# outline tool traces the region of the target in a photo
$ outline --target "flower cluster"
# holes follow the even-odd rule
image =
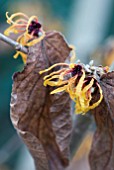
[[[23,13],[16,13],[10,16],[9,18],[8,13],[7,11],[6,15],[7,19],[7,23],[11,25],[10,27],[5,30],[4,34],[8,36],[9,36],[10,33],[19,34],[18,39],[17,37],[17,42],[18,42],[24,46],[31,46],[39,42],[44,38],[45,34],[45,33],[42,28],[42,26],[39,22],[37,17],[35,16],[31,16],[30,18],[26,15]],[[15,54],[14,58],[17,58],[20,53],[22,57],[22,58],[25,64],[26,63],[27,55],[19,51]],[[20,19],[15,19],[18,18]]]
[[[88,72],[84,66],[83,64],[73,64],[61,63],[57,63],[47,69],[44,70],[39,72],[41,74],[45,72],[49,71],[58,66],[63,66],[57,71],[51,72],[50,74],[45,76],[44,79],[44,86],[50,85],[48,86],[54,86],[58,87],[58,88],[52,91],[51,94],[57,93],[59,92],[66,91],[70,96],[73,101],[76,102],[76,113],[80,113],[84,114],[90,110],[93,109],[99,105],[103,98],[102,90],[98,82],[96,77],[92,72]],[[92,103],[93,95],[98,91],[99,93],[99,98],[97,101],[93,102]],[[98,68],[101,69],[103,73],[107,72],[109,70],[106,67],[102,68]]]

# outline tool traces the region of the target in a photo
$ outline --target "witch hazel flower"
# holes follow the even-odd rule
[[[102,66],[97,67],[93,65],[93,61],[86,65],[83,64],[79,61],[76,63],[69,64],[65,63],[58,63],[53,65],[47,69],[40,71],[39,74],[42,74],[51,70],[58,66],[60,66],[62,67],[58,70],[50,73],[44,77],[44,86],[50,86],[57,87],[56,89],[51,92],[51,94],[53,94],[64,91],[68,93],[69,93],[70,98],[76,103],[75,107],[76,109],[76,113],[79,114],[84,114],[90,110],[93,109],[98,106],[101,102],[103,98],[103,93],[99,83],[99,79],[101,75],[107,73],[109,69],[108,67],[100,67]],[[97,101],[93,102],[93,96],[98,92],[99,94],[99,98]]]
[[[9,28],[6,29],[4,33],[7,37],[8,36],[12,33],[17,34],[19,35],[17,39],[17,42],[24,46],[31,46],[39,42],[45,37],[45,33],[42,28],[42,25],[40,24],[37,16],[31,16],[30,18],[25,14],[20,12],[12,14],[9,18],[8,13],[7,11],[6,13],[7,23],[10,25]],[[17,51],[17,52],[14,56],[14,58],[17,58],[19,54],[21,55],[24,62],[25,63],[26,63],[27,57],[27,55],[19,51]]]

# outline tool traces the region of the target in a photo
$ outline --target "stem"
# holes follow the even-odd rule
[[[28,53],[28,49],[17,42],[4,35],[1,33],[0,34],[0,40],[5,42],[12,46],[18,51],[20,51],[26,54]]]

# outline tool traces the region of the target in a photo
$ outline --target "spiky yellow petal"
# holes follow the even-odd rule
[[[50,94],[54,94],[59,92],[66,91],[67,87],[67,85],[64,86],[59,88],[58,88],[52,91]]]
[[[9,18],[8,13],[7,11],[6,13],[7,22],[8,24],[12,24],[16,23],[12,20],[16,17],[17,17],[21,16],[28,20],[29,19],[28,16],[23,13],[20,12],[12,14]]]
[[[68,64],[66,65],[66,63],[57,63],[47,69],[40,71],[40,74],[49,71],[57,66],[67,66],[66,68],[63,68],[57,71],[55,71],[44,77],[44,84],[47,85],[58,87],[58,86],[60,87],[56,89],[51,92],[51,94],[57,93],[60,92],[65,91],[68,93],[69,93],[71,99],[75,102],[76,102],[76,113],[79,114],[84,114],[90,110],[93,109],[99,105],[103,98],[102,91],[101,87],[100,86],[94,76],[89,75],[87,74],[86,76],[86,71],[83,69],[81,65],[77,65],[73,63],[68,65]],[[96,88],[98,87],[100,95],[100,98],[95,102],[91,104],[92,96],[94,91],[92,90]],[[82,69],[79,69],[80,68]]]
[[[42,74],[53,69],[54,68],[58,66],[68,66],[66,67],[70,66],[66,63],[57,63],[44,70],[42,70],[38,73],[41,74]]]
[[[76,97],[79,96],[82,89],[82,88],[84,81],[85,77],[85,73],[86,72],[82,71],[82,75],[80,79],[79,80],[78,84],[77,84],[75,93]]]
[[[42,34],[43,35],[27,43],[27,46],[31,46],[35,45],[35,44],[40,42],[40,41],[44,39],[45,35],[45,32],[43,30]]]

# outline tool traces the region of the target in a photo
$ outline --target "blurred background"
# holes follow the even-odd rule
[[[23,12],[29,16],[33,15],[37,15],[43,26],[45,30],[57,30],[62,32],[65,36],[69,44],[72,44],[76,46],[77,59],[80,59],[83,63],[88,63],[90,59],[94,59],[96,64],[109,65],[109,66],[113,63],[114,57],[114,37],[113,39],[114,31],[114,0],[63,0],[16,0],[18,1],[10,0],[0,0],[0,32],[2,33],[8,26],[6,23],[6,19],[5,14],[7,10],[11,14],[17,12]],[[21,140],[18,136],[10,121],[10,100],[12,84],[12,77],[13,73],[20,70],[23,66],[21,56],[16,60],[12,57],[15,52],[15,50],[8,45],[0,41],[0,170],[34,170],[33,161],[26,148]],[[89,150],[93,132],[89,131],[86,136],[85,139],[73,160],[70,170],[89,170],[88,162],[87,157]]]

